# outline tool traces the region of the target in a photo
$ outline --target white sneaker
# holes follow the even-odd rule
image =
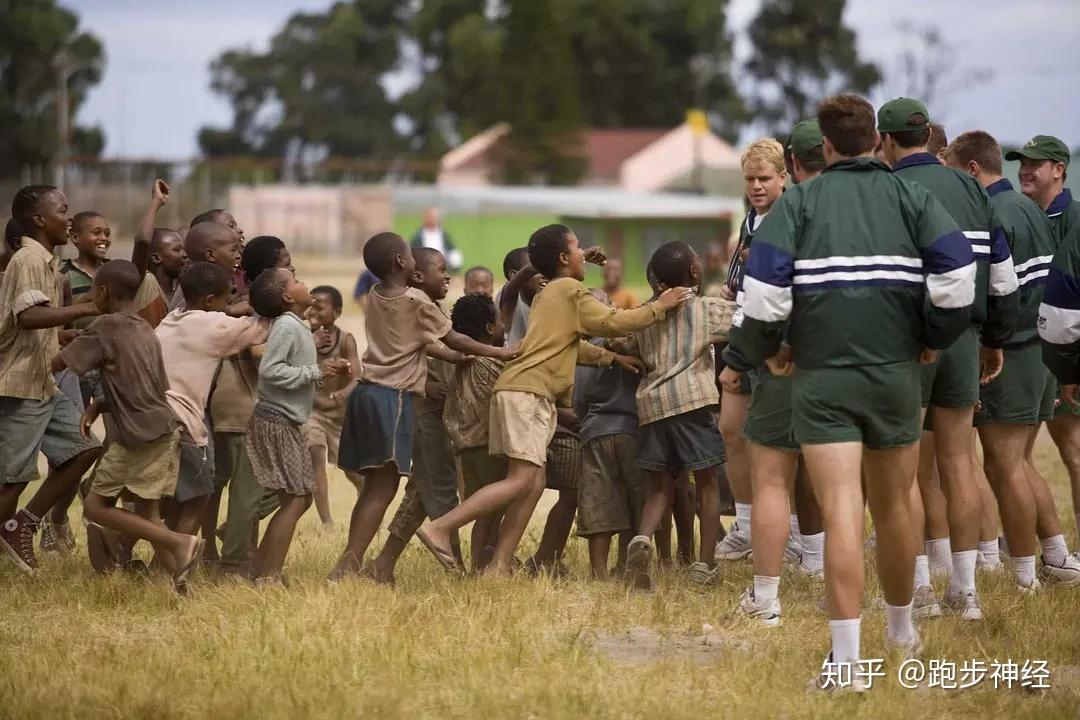
[[[626,566],[624,577],[626,584],[642,590],[651,590],[652,585],[649,573],[652,559],[655,551],[652,541],[648,536],[638,535],[633,538],[628,546]]]
[[[810,680],[807,687],[807,693],[825,692],[842,693],[863,693],[867,691],[865,684],[861,677],[855,674],[856,667],[852,668],[851,683],[842,687],[835,684],[836,677],[828,675],[827,668],[832,662],[832,655],[831,651],[823,662],[819,674]]]
[[[922,586],[915,589],[913,596],[913,602],[912,617],[918,619],[938,617],[941,615],[941,608],[936,596],[931,586]]]
[[[896,641],[886,638],[886,648],[887,652],[896,654],[906,660],[918,657],[922,653],[923,647],[919,631],[912,625],[913,635],[905,641]]]
[[[740,529],[737,523],[732,526],[731,531],[717,544],[715,558],[718,561],[722,560],[731,561],[741,560],[750,556],[752,552],[752,547],[749,535]]]
[[[1060,566],[1050,565],[1040,561],[1039,577],[1044,583],[1053,584],[1060,584],[1066,586],[1075,586],[1080,585],[1080,561],[1073,555],[1068,555]]]
[[[781,605],[778,598],[759,602],[755,597],[753,589],[748,589],[742,594],[739,605],[740,610],[749,618],[758,620],[765,626],[773,627],[781,625]]]
[[[940,602],[941,611],[959,615],[961,619],[972,621],[983,620],[983,615],[981,605],[975,593],[971,592],[965,593],[951,593],[948,589]]]
[[[1036,578],[1028,585],[1017,584],[1018,590],[1023,594],[1035,594],[1041,591],[1042,585],[1039,580]]]
[[[977,552],[976,569],[980,571],[989,572],[995,572],[1001,570],[1004,566],[1000,560],[991,560],[983,552]]]
[[[785,547],[784,556],[784,563],[787,564],[801,563],[802,553],[801,545],[797,542],[789,534],[789,538]]]
[[[803,576],[813,580],[822,581],[824,580],[824,573],[823,568],[814,570],[807,567],[801,562],[797,566],[798,572]]]

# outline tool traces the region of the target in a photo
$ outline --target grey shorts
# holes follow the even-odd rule
[[[181,440],[179,470],[174,497],[177,502],[186,502],[200,497],[212,495],[216,491],[215,480],[214,449],[212,441],[205,446],[198,446]]]
[[[37,459],[39,451],[45,455],[51,467],[59,467],[84,452],[101,446],[95,437],[84,438],[79,430],[81,416],[69,399],[61,392],[55,392],[50,398],[42,401],[0,396],[0,484],[28,483],[38,478]]]
[[[658,472],[666,471],[676,474],[684,470],[693,471],[717,466],[726,462],[726,450],[711,409],[706,406],[691,411],[663,419],[641,426],[638,436],[639,449],[637,459],[639,467],[644,470]]]

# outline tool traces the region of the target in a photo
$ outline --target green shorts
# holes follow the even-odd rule
[[[1046,388],[1048,372],[1042,362],[1040,341],[1036,340],[1021,346],[1004,349],[1004,364],[1001,372],[996,379],[980,389],[980,406],[974,417],[975,425],[994,423],[1013,425],[1036,425],[1040,421]]]
[[[834,368],[796,368],[792,384],[792,423],[795,439],[800,445],[848,442],[860,442],[872,449],[885,449],[909,445],[920,439],[919,364],[912,361],[882,365],[840,367]]]
[[[770,373],[767,367],[762,366],[749,373],[752,381],[752,395],[743,428],[743,435],[755,444],[776,449],[798,451],[798,445],[793,439],[791,405],[792,383],[791,377],[776,376]]]
[[[979,399],[980,392],[979,379],[979,338],[975,328],[969,326],[951,346],[939,352],[937,361],[933,364],[921,366],[921,400],[923,409],[932,404],[938,407],[951,408],[973,407]]]
[[[459,455],[461,470],[463,478],[463,489],[465,498],[469,497],[481,488],[503,479],[508,475],[508,462],[505,456],[490,456],[486,442],[483,446],[464,449]]]

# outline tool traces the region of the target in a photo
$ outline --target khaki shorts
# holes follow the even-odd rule
[[[547,459],[547,448],[554,436],[557,423],[555,402],[532,393],[519,391],[495,391],[492,397],[489,418],[489,450],[491,455],[522,460],[543,468]]]
[[[90,492],[107,497],[117,497],[125,491],[141,499],[154,500],[174,494],[178,476],[180,452],[180,428],[152,442],[140,444],[136,449],[129,449],[117,443],[112,443],[101,458],[90,480]]]
[[[308,422],[302,426],[301,431],[307,448],[321,447],[326,449],[328,463],[336,466],[338,459],[339,444],[343,423],[343,418],[336,419],[328,417],[313,410],[310,416]]]

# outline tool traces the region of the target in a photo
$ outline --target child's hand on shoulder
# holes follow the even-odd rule
[[[674,309],[685,303],[695,295],[691,288],[683,287],[674,287],[666,290],[660,294],[656,301],[665,311]]]
[[[597,265],[602,266],[606,264],[607,258],[605,251],[599,246],[592,246],[587,248],[583,252],[585,261]]]
[[[616,354],[613,360],[613,362],[623,369],[636,375],[641,375],[646,369],[643,363],[639,358],[627,355]]]
[[[491,357],[503,361],[509,361],[515,358],[520,354],[521,344],[519,343],[508,347],[494,348]]]

